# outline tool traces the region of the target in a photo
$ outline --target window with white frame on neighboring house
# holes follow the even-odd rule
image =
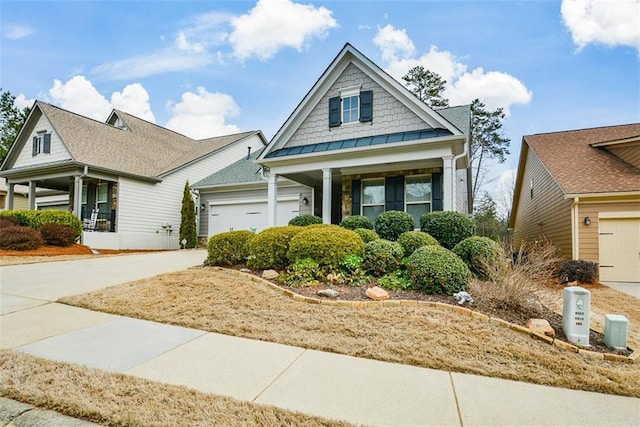
[[[37,133],[37,135],[33,137],[32,142],[32,155],[35,156],[42,153],[50,153],[51,149],[51,134],[43,131]]]
[[[415,175],[405,177],[405,211],[413,216],[415,227],[420,229],[420,217],[425,214],[431,212],[432,190],[431,179],[431,175]]]
[[[361,206],[363,215],[367,217],[374,223],[379,214],[385,211],[385,178],[377,178],[375,179],[366,179],[362,180],[362,196],[361,198],[362,202]]]
[[[357,87],[347,88],[340,91],[340,96],[333,97],[329,99],[329,127],[336,127],[345,124],[349,124],[361,122],[371,122],[373,118],[373,90],[360,91],[360,86]]]

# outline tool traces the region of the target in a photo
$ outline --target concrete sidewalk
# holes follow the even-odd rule
[[[590,425],[607,426],[640,425],[640,399],[541,386],[492,378],[447,372],[357,358],[230,336],[89,311],[52,302],[51,295],[85,292],[97,286],[96,282],[84,283],[88,277],[97,276],[95,265],[77,261],[33,265],[34,279],[21,278],[20,287],[6,281],[7,277],[15,278],[29,272],[16,272],[13,267],[0,267],[2,283],[2,308],[0,346],[51,359],[76,363],[113,372],[120,372],[162,382],[183,385],[199,390],[359,424],[376,425]],[[198,264],[204,259],[204,253],[188,258],[183,250],[174,254],[183,260],[170,267],[168,258],[154,254],[114,257],[107,268],[132,272],[132,277],[143,273],[126,265],[144,265],[145,274],[150,275]],[[47,269],[72,271],[57,286],[66,288],[57,290],[46,273]],[[47,286],[40,284],[43,277],[47,277]],[[127,281],[121,273],[116,280]]]

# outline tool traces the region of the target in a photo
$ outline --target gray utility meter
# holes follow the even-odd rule
[[[573,286],[564,288],[563,313],[563,330],[569,341],[580,346],[585,347],[589,346],[590,320],[590,291],[577,286]]]

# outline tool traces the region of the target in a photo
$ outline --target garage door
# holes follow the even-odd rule
[[[231,203],[219,202],[216,204],[210,204],[209,211],[209,223],[208,230],[209,236],[222,232],[237,230],[251,230],[260,231],[267,227],[268,220],[267,209],[267,201],[261,202],[238,203],[238,202]],[[298,215],[299,209],[299,203],[297,198],[294,200],[283,200],[278,202],[277,215],[277,221],[278,225],[286,225],[290,219]]]
[[[599,218],[599,243],[600,281],[640,282],[640,218]]]

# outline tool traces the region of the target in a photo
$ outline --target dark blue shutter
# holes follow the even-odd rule
[[[385,180],[385,211],[393,210],[398,211],[404,211],[404,176],[397,176],[393,177],[387,177]]]
[[[361,215],[361,180],[352,180],[352,192],[351,196],[352,198],[351,215]]]
[[[45,153],[50,153],[51,139],[51,134],[45,134],[43,140],[43,145],[42,152]]]
[[[360,119],[359,117],[360,122],[371,122],[373,113],[373,91],[369,90],[360,92]]]
[[[329,127],[336,127],[341,125],[341,97],[337,96],[339,97],[334,97],[329,99]]]
[[[32,156],[34,156],[38,154],[38,137],[33,137],[32,142]]]
[[[432,211],[443,211],[442,174],[440,173],[432,173],[431,177],[432,183]]]

